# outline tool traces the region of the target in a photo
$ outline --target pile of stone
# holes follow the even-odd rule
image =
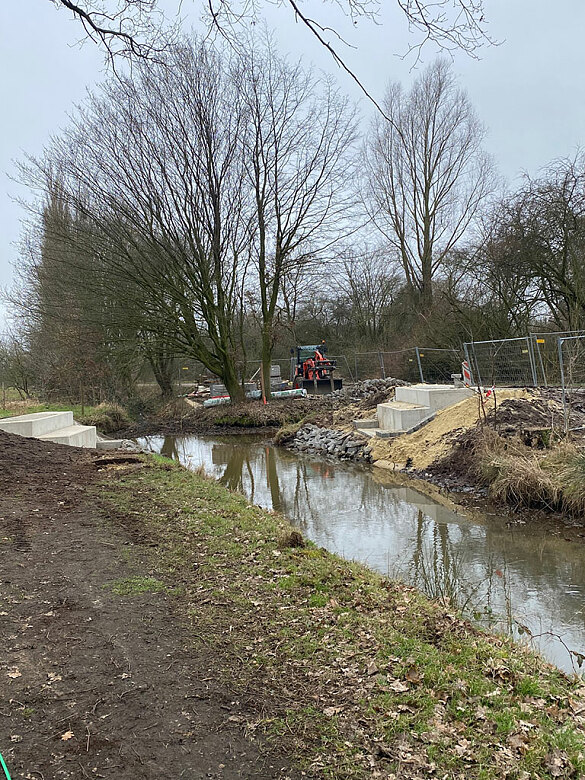
[[[359,434],[329,429],[306,423],[286,445],[290,449],[297,451],[335,457],[344,460],[364,462],[372,462],[371,450],[365,438]]]
[[[354,383],[332,393],[329,397],[333,399],[342,400],[346,402],[358,402],[366,399],[373,398],[384,392],[390,393],[396,386],[406,386],[411,383],[395,378],[390,377],[385,379],[370,379]]]

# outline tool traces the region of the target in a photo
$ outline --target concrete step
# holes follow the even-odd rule
[[[391,432],[405,432],[411,430],[423,422],[428,420],[435,413],[429,407],[398,400],[394,400],[389,402],[377,405],[377,417],[379,424],[379,428]]]
[[[361,430],[371,428],[377,428],[379,425],[377,417],[372,418],[368,418],[359,420],[353,420],[353,425],[357,430]]]
[[[413,433],[421,428],[433,419],[436,415],[433,411],[431,414],[423,418],[414,425],[407,429],[403,429],[391,430],[379,428],[374,430],[375,436],[382,439],[391,438],[405,434]]]
[[[429,407],[433,412],[453,405],[465,399],[473,396],[473,391],[469,388],[462,387],[457,389],[452,385],[431,385],[420,384],[402,387],[397,387],[395,393],[395,400],[401,402],[409,403]]]
[[[65,411],[63,412],[44,412],[17,416],[15,417],[5,418],[0,420],[0,430],[10,433],[22,436],[36,438],[54,431],[72,426],[74,423],[72,411]]]
[[[378,429],[376,428],[360,428],[356,427],[356,432],[357,432],[369,438],[374,438],[377,434]]]
[[[96,427],[76,424],[75,424],[34,437],[40,440],[74,446],[88,448],[96,448],[97,440],[97,434]]]

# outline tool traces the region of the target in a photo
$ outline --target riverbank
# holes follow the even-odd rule
[[[472,508],[499,514],[508,514],[513,522],[550,522],[553,532],[564,526],[583,528],[585,524],[585,453],[582,433],[585,429],[585,405],[575,402],[571,412],[571,425],[581,430],[567,439],[564,434],[563,407],[557,390],[509,389],[495,393],[481,403],[476,396],[438,412],[433,420],[415,432],[387,439],[361,437],[361,449],[374,466],[415,480],[419,490],[434,495],[436,488],[447,493],[464,509]],[[320,434],[327,446],[339,435],[357,436],[351,421],[375,415],[375,404],[380,400],[366,397],[360,401],[339,405],[331,411],[318,431],[313,424],[284,427],[277,435],[276,441],[296,450],[303,450],[309,439],[313,451]],[[346,458],[343,449],[325,446],[325,454]]]
[[[393,777],[505,778],[577,777],[585,771],[583,686],[510,641],[480,632],[443,605],[426,600],[419,593],[305,543],[279,516],[250,505],[245,498],[163,459],[126,456],[116,459],[27,440],[17,460],[10,437],[0,439],[2,466],[2,540],[8,589],[2,593],[3,635],[9,637],[1,671],[8,684],[0,695],[4,717],[0,730],[4,757],[22,773],[75,776],[80,764],[90,776],[114,770],[120,778],[155,778],[163,765],[175,777],[190,766],[211,776],[350,778]]]

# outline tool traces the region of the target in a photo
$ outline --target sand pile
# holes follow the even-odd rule
[[[407,461],[414,469],[425,469],[432,463],[448,454],[457,438],[467,430],[475,426],[480,418],[481,411],[478,397],[475,396],[438,412],[435,418],[416,432],[400,436],[394,439],[372,439],[372,456],[375,461],[381,461],[377,465],[389,467],[393,463],[399,468],[404,467]],[[523,389],[498,391],[496,398],[497,403],[509,398],[530,398],[530,392]],[[486,414],[494,410],[494,401],[492,397],[485,402]]]

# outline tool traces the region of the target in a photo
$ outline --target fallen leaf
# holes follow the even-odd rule
[[[14,679],[18,678],[22,676],[21,672],[15,667],[9,672],[7,674],[8,677]]]
[[[61,736],[61,740],[65,741],[69,740],[74,737],[74,733],[72,731],[68,730],[63,734]]]
[[[10,741],[14,743],[17,743],[22,742],[23,738],[21,735],[15,734],[10,736]]]
[[[378,672],[378,668],[374,660],[370,660],[368,664],[366,670],[368,675],[373,675],[377,673]]]
[[[408,685],[397,679],[395,680],[389,681],[388,685],[389,689],[395,692],[400,693],[405,692],[409,690]]]
[[[527,737],[523,734],[514,734],[509,737],[507,741],[510,747],[523,753],[528,749],[528,741]]]
[[[332,706],[324,708],[323,713],[328,717],[332,717],[340,713],[343,709],[344,708],[340,706],[334,707],[336,706]]]
[[[416,667],[416,666],[412,665],[407,671],[405,676],[408,681],[414,684],[421,683],[421,676]]]

